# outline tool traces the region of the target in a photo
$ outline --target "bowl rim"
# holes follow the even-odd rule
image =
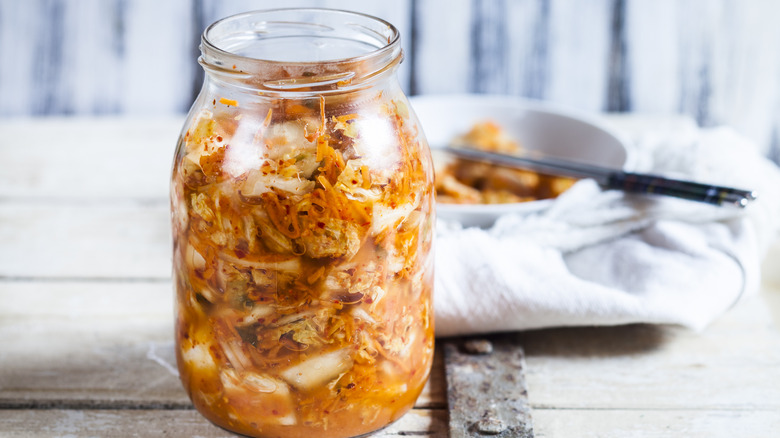
[[[472,103],[477,103],[482,106],[490,106],[513,107],[519,110],[536,112],[541,114],[559,116],[584,123],[602,132],[613,139],[624,150],[625,158],[620,170],[632,170],[636,162],[636,151],[625,134],[618,131],[596,113],[592,113],[553,102],[508,95],[464,93],[460,94],[429,94],[413,96],[409,99],[413,109],[417,112],[416,105],[421,104],[453,104],[462,105]],[[463,215],[478,215],[484,217],[497,217],[506,213],[529,213],[541,211],[549,207],[553,199],[542,199],[533,201],[503,204],[456,204],[436,203],[437,210],[449,217]],[[444,145],[433,144],[429,146],[433,150]],[[424,124],[421,129],[425,132]]]

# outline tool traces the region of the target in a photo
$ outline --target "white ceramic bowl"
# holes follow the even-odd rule
[[[513,138],[519,141],[523,148],[532,153],[619,169],[630,167],[631,155],[625,140],[606,126],[595,116],[543,102],[504,96],[480,95],[426,95],[411,98],[411,104],[419,118],[434,155],[435,165],[440,165],[435,149],[447,145],[453,138],[466,132],[477,122],[488,120],[496,122]],[[466,226],[489,226],[503,213],[528,213],[540,211],[549,205],[550,199],[521,203],[486,205],[437,204],[437,213],[440,218],[457,221]]]

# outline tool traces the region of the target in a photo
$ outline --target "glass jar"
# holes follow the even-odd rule
[[[203,33],[200,62],[206,73],[204,85],[187,118],[175,156],[171,187],[176,299],[176,353],[181,380],[196,408],[207,418],[225,429],[257,437],[284,436],[348,437],[369,433],[392,423],[412,407],[429,375],[434,343],[432,300],[434,203],[432,161],[423,133],[394,74],[402,58],[398,31],[389,23],[369,16],[336,10],[291,9],[244,13],[215,22]]]

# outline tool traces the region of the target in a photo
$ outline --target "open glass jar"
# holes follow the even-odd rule
[[[345,437],[370,433],[394,421],[412,407],[429,375],[434,345],[432,299],[433,275],[433,170],[426,141],[394,74],[402,58],[398,31],[387,22],[365,15],[335,10],[291,9],[245,13],[215,22],[203,33],[200,62],[206,73],[204,85],[187,118],[175,156],[171,187],[176,299],[176,351],[181,380],[196,408],[216,425],[246,435],[262,437],[280,436]]]

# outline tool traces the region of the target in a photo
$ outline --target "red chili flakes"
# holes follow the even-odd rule
[[[346,387],[347,389],[351,389],[355,387],[356,386],[355,383],[349,383]]]
[[[322,229],[324,229],[326,224],[323,222],[317,222],[317,226]]]
[[[222,142],[223,140],[224,139],[220,136],[217,136],[216,138],[217,142]]]

